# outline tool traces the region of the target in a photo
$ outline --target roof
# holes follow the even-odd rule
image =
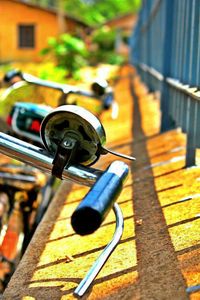
[[[115,18],[109,20],[104,23],[104,25],[113,26],[114,26],[119,22],[121,21],[123,23],[124,21],[125,23],[127,19],[132,19],[132,22],[135,23],[137,19],[137,14],[136,14],[132,12],[130,13],[126,13],[128,14],[121,15]]]
[[[52,7],[53,8],[48,8],[40,5],[38,4],[34,4],[29,2],[29,0],[8,0],[10,1],[19,3],[29,7],[34,8],[48,12],[53,14],[57,14],[58,12],[58,10],[57,9]],[[64,13],[64,17],[72,21],[73,21],[81,26],[88,28],[90,28],[91,27],[82,21],[74,17],[70,16],[66,13]]]

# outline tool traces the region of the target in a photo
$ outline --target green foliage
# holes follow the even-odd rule
[[[51,61],[55,61],[56,67],[51,64],[40,72],[40,77],[44,79],[53,79],[61,82],[64,78],[68,77],[72,77],[75,79],[80,79],[80,69],[86,65],[95,65],[99,63],[120,64],[124,61],[123,57],[115,53],[114,49],[116,32],[104,26],[100,29],[95,31],[92,37],[92,45],[93,50],[90,50],[90,54],[86,49],[86,44],[79,38],[72,36],[68,34],[63,34],[57,39],[53,37],[49,38],[48,43],[48,47],[42,50],[42,55],[49,56]]]
[[[95,44],[97,44],[99,49],[104,50],[112,50],[114,49],[116,34],[115,30],[110,30],[108,27],[104,26],[98,30],[95,31],[92,37],[92,42]]]
[[[41,54],[44,55],[50,54],[52,57],[50,58],[55,58],[56,63],[57,67],[61,68],[65,68],[66,76],[71,76],[75,77],[79,74],[79,69],[87,64],[87,61],[88,53],[86,49],[85,43],[79,38],[72,36],[68,34],[63,34],[57,39],[53,37],[49,38],[48,43],[48,47],[42,50]]]
[[[66,70],[62,67],[56,66],[52,63],[51,62],[41,65],[39,70],[38,71],[38,76],[42,79],[47,80],[51,80],[56,82],[65,83],[66,81]]]
[[[104,63],[114,65],[121,65],[125,60],[125,58],[121,55],[117,54],[113,51],[104,51],[99,50],[92,52],[90,58],[90,63],[91,65],[95,65],[99,63]]]
[[[114,64],[121,64],[124,62],[124,58],[120,55],[115,53],[115,49],[116,31],[111,29],[106,26],[104,26],[98,30],[95,31],[92,36],[92,42],[94,50],[90,53],[90,60],[91,64],[103,63]]]
[[[141,4],[141,0],[89,0],[91,1],[85,0],[64,0],[65,9],[66,13],[70,11],[70,15],[75,17],[81,19],[90,25],[94,25],[101,24],[109,20],[121,15],[125,14],[129,12],[133,12],[133,13],[137,12]]]
[[[66,13],[85,22],[89,25],[93,26],[94,25],[102,24],[108,20],[112,19],[118,16],[131,12],[135,13],[139,10],[142,0],[29,0],[31,3],[36,4],[43,6],[53,8],[51,7],[58,8],[60,5],[60,3],[64,3],[62,5],[64,8]]]

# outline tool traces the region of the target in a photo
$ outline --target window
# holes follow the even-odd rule
[[[33,25],[19,25],[18,28],[18,44],[19,48],[34,48],[35,46],[35,26]]]

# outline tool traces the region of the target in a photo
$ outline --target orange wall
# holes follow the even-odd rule
[[[49,36],[57,36],[59,32],[59,29],[56,15],[50,12],[42,10],[23,4],[12,1],[6,0],[0,0],[0,62],[4,62],[13,60],[28,61],[40,61],[39,51],[47,45],[47,40]],[[35,48],[31,49],[22,49],[18,48],[18,39],[17,26],[18,24],[29,25],[35,24]],[[70,21],[67,25],[68,30],[71,30],[74,26]]]

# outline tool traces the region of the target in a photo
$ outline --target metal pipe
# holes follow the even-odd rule
[[[179,81],[179,80],[172,78],[166,78],[167,83],[174,88],[186,94],[192,98],[199,101],[200,99],[200,90],[199,92],[198,87],[192,87],[187,84],[184,84]]]
[[[114,234],[111,241],[109,243],[104,249],[100,255],[94,263],[86,275],[76,288],[74,292],[74,295],[81,297],[85,293],[104,265],[109,257],[112,253],[116,247],[120,240],[123,233],[124,223],[123,216],[120,208],[118,204],[116,202],[113,207],[116,219],[116,226]]]
[[[153,67],[149,67],[149,66],[143,63],[139,63],[141,64],[137,64],[139,65],[137,66],[145,72],[147,72],[158,80],[161,81],[165,80],[164,79],[164,78],[163,74],[159,72],[155,69]]]
[[[51,174],[53,158],[47,151],[43,149],[20,140],[4,133],[0,133],[0,152],[5,155],[27,164],[28,164],[50,174]],[[63,171],[62,178],[68,180],[72,181],[82,185],[91,186],[95,183],[97,179],[101,176],[103,172],[99,170],[92,168],[82,166],[78,165],[72,165]]]
[[[22,73],[22,76],[24,80],[28,83],[34,84],[40,86],[46,87],[58,90],[62,92],[62,93],[66,95],[71,94],[75,94],[84,96],[92,98],[96,97],[95,98],[97,99],[98,97],[89,91],[83,90],[80,89],[75,86],[71,85],[54,82],[48,80],[44,80],[34,76],[26,73]]]
[[[144,72],[148,72],[149,73],[154,77],[160,81],[164,80],[165,79],[168,84],[174,88],[186,94],[192,98],[199,101],[200,99],[200,91],[199,91],[197,86],[191,86],[188,84],[184,84],[177,79],[168,77],[166,78],[164,78],[164,76],[156,70],[154,68],[150,67],[145,64],[142,63],[138,65]]]

